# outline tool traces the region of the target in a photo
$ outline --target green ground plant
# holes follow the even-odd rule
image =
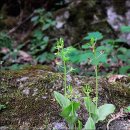
[[[9,35],[8,36],[6,32],[0,32],[0,49],[4,47],[11,49],[13,48],[12,43],[13,43],[12,40]]]
[[[6,105],[0,104],[0,111],[4,109],[6,109]]]
[[[95,130],[96,128],[95,124],[106,119],[107,116],[114,112],[115,108],[116,107],[112,104],[105,104],[101,106],[98,107],[98,66],[100,63],[101,58],[103,54],[103,52],[99,51],[100,50],[96,49],[96,39],[100,39],[102,35],[99,33],[91,33],[84,39],[89,40],[90,40],[90,43],[86,44],[84,47],[91,50],[91,55],[90,62],[94,67],[95,71],[96,85],[95,84],[96,90],[96,96],[93,102],[89,94],[91,91],[90,86],[86,86],[86,87],[84,90],[86,96],[84,99],[84,103],[87,110],[89,114],[89,117],[84,127],[85,130],[87,130],[91,129]],[[79,108],[81,103],[73,101],[73,99],[70,95],[68,99],[67,94],[68,90],[70,92],[69,94],[71,95],[73,90],[72,86],[70,87],[67,86],[67,79],[66,81],[67,72],[70,72],[70,70],[67,71],[67,64],[70,60],[69,54],[74,50],[70,47],[66,48],[64,48],[64,43],[63,39],[61,39],[57,42],[57,46],[56,47],[58,51],[56,54],[57,54],[58,58],[60,58],[62,62],[63,66],[63,71],[64,79],[63,77],[64,85],[64,95],[60,93],[55,91],[54,94],[54,96],[57,102],[58,102],[62,109],[61,115],[66,121],[67,122],[70,129],[74,129],[76,127],[75,124],[76,124],[78,120],[78,116],[76,112]],[[81,123],[80,124],[79,126],[81,126]],[[83,127],[79,127],[81,128]]]
[[[102,37],[102,33],[101,35],[99,32],[93,32],[95,33],[90,33],[86,38],[85,36],[85,40],[90,40],[90,43],[87,43],[84,47],[91,50],[92,54],[91,53],[90,64],[92,64],[94,66],[96,82],[95,88],[96,92],[96,96],[92,102],[92,100],[89,94],[91,91],[90,86],[87,86],[86,97],[84,99],[84,103],[87,110],[89,114],[89,117],[85,125],[84,129],[88,130],[91,129],[95,130],[96,129],[95,124],[106,119],[107,116],[114,112],[115,108],[116,107],[112,104],[105,104],[101,106],[98,107],[98,88],[99,90],[98,85],[98,67],[100,63],[101,60],[102,62],[102,57],[104,61],[104,59],[103,54],[104,56],[104,50],[102,50],[103,48],[100,50],[96,48],[96,44],[98,39],[99,41]]]
[[[26,52],[32,56],[33,58],[33,63],[35,59],[36,64],[37,63],[48,63],[53,60],[54,60],[55,56],[54,55],[54,46],[50,44],[50,36],[46,33],[45,32],[49,31],[55,25],[55,21],[53,18],[52,13],[45,11],[45,9],[35,9],[33,13],[33,18],[32,16],[31,21],[34,27],[37,27],[34,30],[31,38],[30,41],[27,46],[25,44],[21,43],[17,43],[18,41],[15,42],[8,34],[4,32],[4,31],[0,33],[0,52],[1,50],[3,48],[9,49],[7,50],[9,51],[5,53],[1,52],[0,53],[0,58],[2,59],[3,63],[2,69],[8,69],[15,70],[23,68],[24,66],[22,63],[18,62],[19,55],[19,51],[26,48]],[[30,63],[25,63],[28,64],[32,64]]]
[[[125,108],[124,111],[126,113],[130,113],[130,106],[129,106]]]
[[[80,107],[80,103],[78,102],[73,101],[72,98],[72,90],[73,92],[72,86],[68,85],[67,86],[67,82],[66,77],[68,72],[69,73],[73,70],[72,68],[68,70],[67,69],[67,65],[69,61],[69,59],[68,55],[71,51],[71,48],[64,48],[64,41],[61,37],[58,42],[57,40],[57,44],[56,49],[58,50],[56,54],[58,58],[60,58],[61,59],[63,63],[62,62],[63,66],[62,65],[63,69],[63,76],[64,74],[63,79],[64,91],[64,95],[63,95],[60,93],[55,91],[54,94],[56,101],[58,102],[62,109],[62,111],[60,115],[65,119],[68,124],[68,125],[70,129],[74,129],[75,123],[77,122],[78,118],[78,114],[76,112],[79,108]]]
[[[37,62],[42,63],[51,61],[55,58],[53,54],[54,48],[53,46],[48,48],[52,48],[47,51],[46,52],[46,48],[50,45],[49,44],[50,37],[49,36],[45,34],[45,30],[47,32],[49,30],[55,25],[55,20],[53,20],[52,14],[49,12],[45,11],[45,9],[36,9],[34,12],[35,15],[33,16],[31,20],[34,25],[34,26],[38,26],[38,28],[34,30],[33,35],[31,42],[29,46],[29,53],[35,58]]]
[[[20,41],[14,41],[8,34],[3,31],[1,31],[0,36],[0,54],[1,61],[5,61],[3,63],[3,69],[13,69],[13,70],[22,68],[23,67],[22,63],[17,62],[19,57],[18,55],[18,51],[23,49],[24,48],[26,50],[22,50],[29,54],[33,57],[33,61],[32,62],[44,64],[42,63],[48,63],[52,62],[55,58],[54,54],[55,50],[55,44],[52,44],[52,41],[55,41],[55,37],[53,40],[49,34],[51,34],[48,32],[51,32],[55,25],[55,21],[53,17],[52,13],[48,12],[44,9],[35,9],[33,13],[33,18],[32,16],[31,21],[32,23],[35,28],[32,34],[32,36],[29,43],[27,44],[23,44],[21,43],[15,44]],[[105,39],[101,33],[97,32],[91,32],[87,34],[90,36],[88,37],[94,36],[94,38],[99,38],[96,40],[100,42],[100,46],[96,46],[97,51],[98,50],[102,50],[105,52],[101,59],[99,57],[98,61],[100,60],[101,65],[101,69],[97,70],[99,75],[104,75],[109,73],[129,74],[130,72],[130,50],[128,46],[128,48],[123,46],[127,43],[127,39]],[[95,73],[94,68],[92,71],[91,69],[91,65],[89,61],[92,55],[93,55],[91,51],[86,44],[85,46],[84,44],[85,40],[87,40],[85,36],[84,39],[80,42],[83,44],[81,48],[72,46],[70,47],[71,51],[68,55],[71,58],[69,59],[73,65],[75,69],[74,73],[79,74],[93,76]],[[130,26],[122,26],[119,30],[123,33],[129,33],[130,31]],[[1,50],[2,48],[6,48],[9,49],[9,52],[3,53]],[[82,67],[86,67],[87,65],[87,67],[86,71],[82,71]],[[22,45],[24,46],[20,48],[21,44]],[[7,63],[5,65],[5,62],[9,62]],[[30,62],[27,64],[31,64]],[[98,53],[101,51],[97,52]]]
[[[86,40],[90,40],[91,35],[92,36],[97,39],[98,44],[100,41],[100,45],[96,45],[96,52],[99,58],[96,60],[95,60],[94,55],[91,50],[90,48],[91,48],[90,44],[88,44],[82,45],[82,49],[78,49],[74,47],[71,47],[72,49],[71,53],[69,54],[70,60],[72,63],[77,65],[82,64],[88,68],[86,74],[84,71],[84,75],[93,75],[96,73],[93,71],[88,69],[92,67],[90,66],[96,64],[94,63],[95,61],[99,63],[100,63],[103,69],[99,70],[98,71],[99,75],[102,75],[107,74],[108,71],[112,73],[127,74],[129,74],[130,66],[129,67],[130,61],[130,49],[122,46],[120,45],[127,41],[123,40],[125,39],[104,39],[102,34],[99,32],[92,32],[87,34],[89,35],[83,38],[82,43],[86,42]],[[92,58],[93,59],[92,62],[90,59]],[[104,54],[102,55],[101,53],[103,52]],[[91,61],[91,65],[90,62],[90,60]],[[77,68],[79,69],[78,66]],[[79,72],[81,71],[80,69]]]

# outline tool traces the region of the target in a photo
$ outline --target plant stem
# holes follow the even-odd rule
[[[96,64],[95,68],[96,80],[96,109],[98,105],[98,66]]]
[[[66,63],[67,62],[63,61],[64,69],[64,81],[65,93],[65,97],[66,95],[67,84],[66,81],[67,83],[66,77],[67,71],[66,67]]]
[[[98,106],[98,65],[96,63],[95,67],[95,71],[96,81],[96,109]],[[95,45],[94,48],[94,53],[95,61],[97,57],[96,54]]]
[[[74,129],[74,125],[73,124],[69,124],[69,129],[72,130]]]

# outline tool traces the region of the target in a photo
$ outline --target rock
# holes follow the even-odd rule
[[[0,130],[8,130],[10,128],[5,126],[0,126]]]
[[[64,120],[59,116],[60,111],[59,106],[54,99],[53,90],[63,93],[63,74],[50,71],[50,69],[46,67],[33,67],[29,67],[22,70],[14,71],[0,71],[0,103],[6,105],[6,109],[3,109],[0,113],[0,126],[6,126],[10,129],[18,129],[26,127],[29,129],[37,129],[41,128],[45,129],[49,127],[49,129],[62,127],[62,128],[66,127]],[[117,111],[124,106],[128,106],[130,101],[130,87],[129,85],[130,77],[126,77],[121,81],[116,81],[113,83],[109,83],[107,78],[100,77],[99,82],[99,105],[106,103],[113,103],[116,107],[116,111]],[[82,98],[85,96],[82,90],[85,85],[89,84],[93,90],[92,97],[95,97],[95,77],[75,76],[70,75],[67,82],[73,86],[74,92],[73,96],[77,96],[77,98],[81,103],[81,108],[79,112],[78,112],[81,120],[84,124],[87,119],[88,115],[83,105]],[[24,79],[26,80],[19,80]]]

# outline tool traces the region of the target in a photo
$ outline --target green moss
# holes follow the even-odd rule
[[[23,122],[29,122],[29,127],[38,126],[42,126],[46,127],[48,125],[47,122],[50,123],[50,119],[49,116],[55,111],[53,107],[54,102],[51,101],[54,82],[60,78],[60,74],[56,74],[51,72],[48,72],[48,68],[43,69],[45,68],[42,66],[38,67],[26,68],[24,70],[14,71],[5,71],[1,73],[1,78],[3,82],[1,82],[1,85],[2,95],[0,95],[0,102],[4,104],[6,104],[7,108],[2,112],[1,119],[1,123],[4,125],[8,125],[13,124],[13,127],[17,129],[18,125],[17,125],[19,121],[21,121],[20,125]],[[53,109],[53,111],[50,110]]]
[[[130,99],[129,94],[130,96],[130,89],[127,85],[127,83],[125,84],[126,83],[117,82],[112,84],[107,88],[107,89],[109,97],[110,102],[111,102],[116,105],[117,108],[121,107],[122,105],[122,107],[126,105],[126,107],[129,103]],[[123,97],[123,101],[122,99]]]
[[[2,90],[0,96],[0,101],[1,103],[6,105],[8,107],[5,109],[0,113],[1,119],[0,118],[1,125],[8,126],[9,126],[10,130],[11,128],[18,129],[21,127],[25,127],[22,125],[29,124],[26,126],[30,129],[41,126],[44,129],[51,123],[61,119],[58,113],[59,109],[57,104],[54,100],[53,95],[53,91],[55,90],[62,91],[63,82],[62,79],[63,75],[59,73],[54,73],[49,71],[42,66],[43,68],[34,69],[35,67],[17,71],[7,71],[1,72],[0,79],[1,77],[1,86],[0,90]],[[118,107],[116,108],[121,107],[127,104],[129,104],[129,98],[130,90],[127,85],[129,82],[125,80],[125,82],[121,83],[122,82],[118,82],[114,84],[109,84],[106,79],[102,78],[101,77],[99,84],[99,94],[100,100],[99,104],[105,103],[106,102],[113,103]],[[96,95],[95,94],[95,79],[81,76],[73,76],[72,79],[71,83],[77,93],[77,90],[80,94],[82,98],[84,95],[82,91],[82,87],[89,83],[93,90],[92,96]],[[82,116],[83,112],[81,112]]]

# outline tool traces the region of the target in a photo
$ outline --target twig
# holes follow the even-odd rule
[[[111,30],[114,36],[114,37],[118,37],[115,31],[108,21],[106,20],[108,19],[104,19],[94,22],[90,23],[93,24],[91,25],[101,23],[105,22],[107,25]]]
[[[107,130],[109,130],[109,126],[111,122],[119,118],[124,116],[123,109],[122,107],[119,112],[116,114],[111,116],[113,117],[108,121],[107,126]]]
[[[8,35],[14,32],[22,25],[34,16],[34,13],[31,14],[25,19],[21,22],[15,27],[10,30],[9,29]]]

